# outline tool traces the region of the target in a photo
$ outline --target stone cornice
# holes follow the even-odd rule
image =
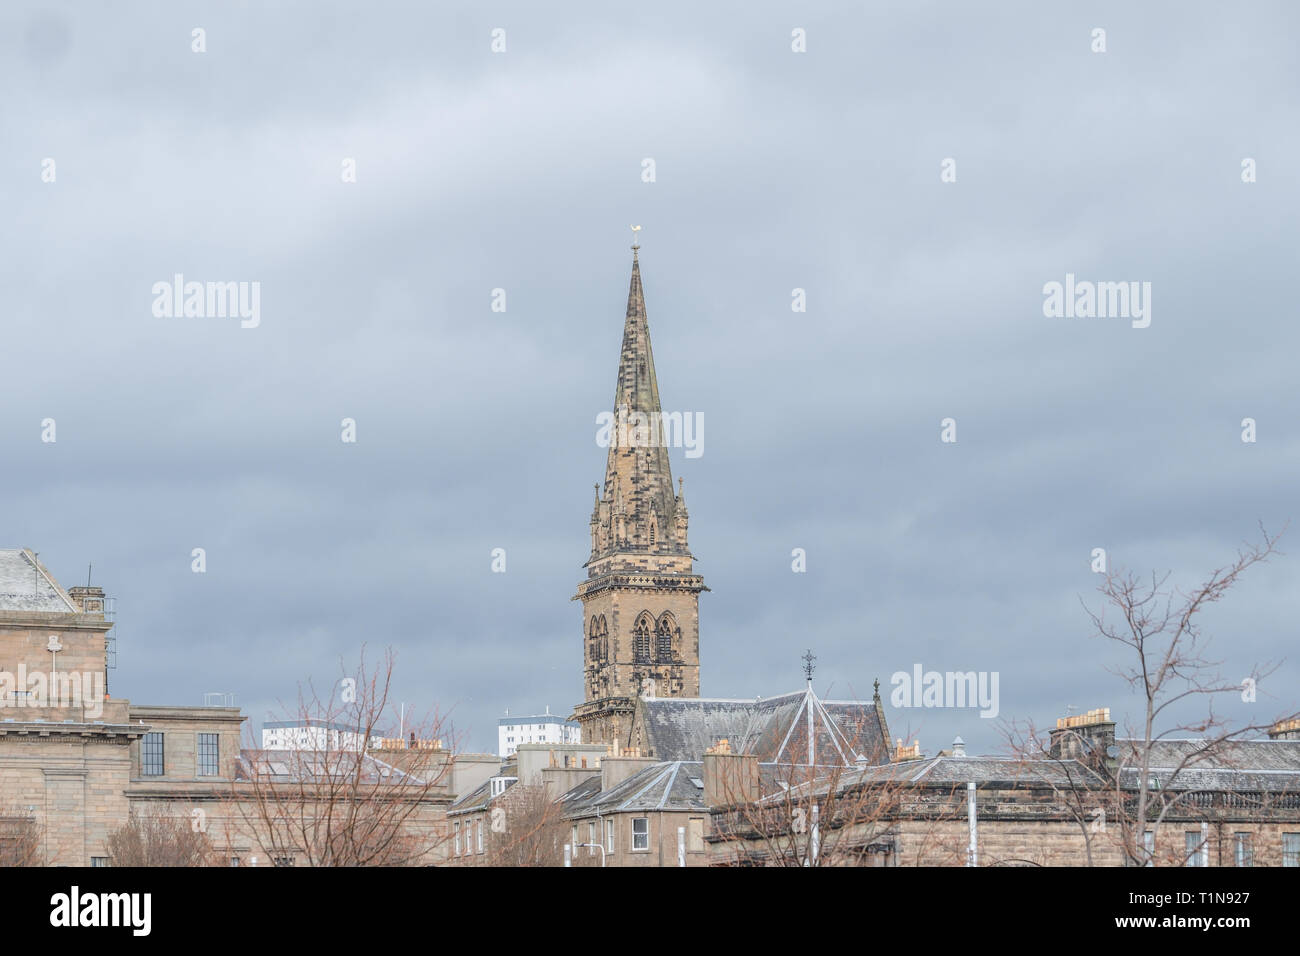
[[[111,724],[75,722],[21,721],[0,720],[0,736],[21,737],[48,737],[52,736],[100,738],[110,739],[123,738],[128,740],[138,738],[151,729],[149,725],[137,724]]]
[[[704,584],[702,575],[647,571],[645,572],[609,572],[580,583],[572,600],[576,600],[586,595],[613,588],[666,591],[686,591],[694,593],[710,591]]]
[[[9,628],[36,629],[48,629],[62,631],[82,630],[106,632],[114,627],[114,622],[105,620],[100,616],[94,616],[82,613],[71,612],[63,613],[2,611],[0,615],[0,631]]]

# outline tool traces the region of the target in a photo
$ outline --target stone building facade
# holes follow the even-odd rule
[[[1105,709],[1059,721],[1047,752],[1007,756],[967,756],[959,742],[950,751],[846,771],[821,771],[802,782],[787,774],[772,782],[754,754],[730,757],[754,765],[748,774],[764,781],[742,800],[710,800],[709,842],[712,864],[753,866],[800,865],[811,856],[821,865],[942,866],[1300,866],[1300,743],[1284,723],[1263,740],[1164,739],[1151,743],[1118,737]],[[1138,766],[1145,766],[1150,782],[1146,820],[1137,824]]]
[[[267,838],[266,806],[283,815],[281,830],[311,817],[322,793],[339,793],[339,779],[361,780],[361,795],[386,789],[419,804],[408,819],[412,838],[434,853],[446,834],[445,815],[457,777],[449,754],[385,750],[353,756],[365,762],[365,774],[338,771],[323,787],[302,762],[260,774],[265,752],[240,748],[244,717],[236,707],[145,706],[109,696],[107,688],[109,621],[102,589],[88,586],[64,590],[30,549],[0,549],[0,862],[73,866],[111,865],[110,837],[133,819],[156,815],[184,828],[204,832],[221,858],[239,865],[299,865],[309,854],[266,848],[287,843]],[[415,783],[404,765],[411,756],[435,774]],[[311,754],[273,752],[283,762]],[[18,860],[9,857],[34,843]],[[265,796],[278,790],[281,796],[267,802]]]

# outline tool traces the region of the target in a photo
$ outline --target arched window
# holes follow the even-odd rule
[[[673,636],[674,630],[672,618],[669,614],[664,614],[659,620],[656,630],[656,659],[661,662],[671,662],[673,658]]]
[[[648,614],[643,614],[637,621],[633,629],[633,639],[636,663],[645,663],[650,661],[651,645],[651,622]]]

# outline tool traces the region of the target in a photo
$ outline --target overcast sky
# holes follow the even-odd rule
[[[466,749],[492,749],[503,710],[568,712],[582,697],[582,613],[571,598],[588,554],[592,486],[605,472],[594,419],[611,404],[630,268],[628,224],[642,224],[642,270],[663,406],[704,416],[704,454],[671,462],[686,481],[692,552],[711,592],[701,596],[702,692],[708,696],[768,696],[800,688],[799,655],[813,648],[819,693],[860,698],[911,668],[998,672],[1001,715],[1040,722],[1100,705],[1132,718],[1135,701],[1108,668],[1121,660],[1090,628],[1079,597],[1095,603],[1091,553],[1189,585],[1229,559],[1242,541],[1296,519],[1300,429],[1296,393],[1300,18],[1292,4],[999,4],[779,4],[7,3],[0,10],[0,266],[6,314],[0,343],[3,546],[34,548],[66,587],[93,578],[118,600],[118,662],[109,690],[143,704],[200,704],[206,691],[233,691],[255,724],[279,713],[309,676],[327,684],[364,643],[397,651],[396,699],[450,711]],[[1294,653],[1300,527],[1292,527],[1279,558],[1252,571],[1204,620],[1227,678]],[[260,282],[260,319],[155,317],[152,287],[180,272],[189,280]],[[1043,285],[1078,279],[1151,282],[1151,320],[1045,317]],[[886,708],[892,731],[934,752],[960,733],[977,753],[1000,747],[997,723],[971,710]],[[1300,667],[1291,659],[1260,687],[1257,704],[1222,703],[1232,718],[1265,720],[1300,706]],[[940,421],[956,419],[957,443],[940,442]],[[807,573],[791,571],[792,548],[807,550]],[[357,442],[341,442],[341,419],[356,419]],[[1257,420],[1257,442],[1241,441],[1244,417]],[[792,289],[806,289],[807,312],[792,312]],[[507,573],[491,572],[496,547],[506,549]],[[506,289],[506,312],[490,310],[494,288]]]

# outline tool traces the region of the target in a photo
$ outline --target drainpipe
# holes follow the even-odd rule
[[[967,800],[969,835],[968,857],[967,866],[978,867],[978,847],[975,782],[970,780],[967,784]]]
[[[811,833],[810,850],[811,866],[817,866],[820,852],[820,822],[819,805],[814,803],[812,807],[811,818]]]

